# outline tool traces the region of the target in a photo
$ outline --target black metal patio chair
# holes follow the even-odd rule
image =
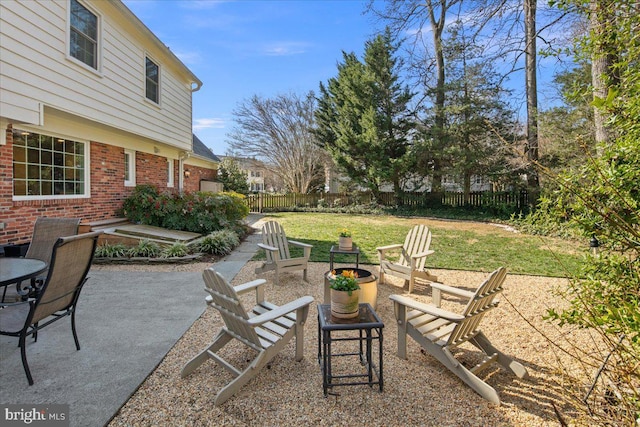
[[[58,320],[70,315],[72,332],[77,350],[80,350],[75,324],[75,312],[81,290],[87,279],[87,274],[90,268],[97,243],[98,236],[103,232],[97,231],[73,236],[58,238],[53,247],[48,274],[40,290],[34,298],[29,298],[25,301],[0,304],[0,335],[17,336],[19,340],[22,362],[29,384],[33,386],[33,380],[28,364],[26,354],[26,337],[32,335],[37,342],[38,331]]]

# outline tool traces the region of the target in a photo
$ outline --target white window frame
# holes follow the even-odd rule
[[[128,170],[125,171],[124,179],[124,183],[125,187],[132,187],[136,185],[136,167],[135,162],[136,164],[135,150],[124,149],[124,154],[123,161]],[[127,167],[126,157],[129,156],[129,162]],[[129,179],[126,179],[128,171]]]
[[[90,168],[90,141],[75,137],[44,131],[41,129],[34,129],[25,125],[21,125],[18,129],[14,127],[14,131],[23,131],[36,134],[82,143],[84,147],[83,157],[84,155],[84,174],[83,178],[84,182],[84,194],[66,195],[13,195],[13,184],[12,187],[12,200],[15,201],[40,200],[52,200],[75,199],[83,199],[91,197]],[[11,154],[12,162],[13,165],[13,154]]]
[[[167,183],[167,187],[172,188],[173,188],[175,184],[175,180],[174,175],[175,175],[174,170],[174,160],[172,159],[167,159],[167,178],[168,176]]]
[[[97,11],[84,1],[75,0],[84,7],[91,13],[96,16],[97,22],[96,51],[96,66],[95,68],[78,59],[71,55],[71,0],[67,0],[67,21],[66,32],[67,30],[66,39],[66,58],[71,61],[87,70],[102,76],[102,48],[103,44],[102,29],[102,24],[103,20],[101,15]]]
[[[144,70],[143,75],[144,73],[144,86],[143,84],[144,97],[146,101],[151,103],[156,106],[160,105],[161,101],[161,83],[162,77],[161,79],[162,70],[160,64],[148,54],[145,54],[145,57],[143,65]],[[151,62],[156,66],[158,70],[157,93],[157,101],[152,99],[148,97],[147,92],[147,82],[149,79],[147,72],[146,64],[147,60]]]

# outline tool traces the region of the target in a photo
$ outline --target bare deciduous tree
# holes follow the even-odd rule
[[[263,161],[268,169],[282,179],[287,190],[293,192],[305,193],[313,190],[314,185],[323,182],[326,155],[314,142],[314,137],[310,130],[314,126],[315,95],[311,92],[303,96],[292,94],[280,94],[273,98],[265,98],[255,95],[249,99],[241,102],[234,111],[236,126],[227,136],[230,147],[237,155],[255,158]]]

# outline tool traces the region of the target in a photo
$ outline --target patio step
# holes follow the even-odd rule
[[[102,220],[87,222],[82,222],[79,227],[79,233],[84,233],[92,231],[102,231],[119,226],[131,224],[127,218],[111,218]]]

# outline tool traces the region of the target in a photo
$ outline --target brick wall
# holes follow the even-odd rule
[[[12,201],[13,188],[12,141],[11,125],[7,131],[7,145],[0,145],[0,222],[5,224],[4,229],[0,229],[0,244],[21,243],[30,239],[36,218],[41,216],[81,218],[82,222],[87,222],[118,217],[118,212],[124,199],[133,191],[134,187],[124,187],[124,149],[97,142],[90,142],[90,160],[91,197],[86,199],[47,200],[27,201]],[[174,161],[175,175],[175,188],[167,188],[167,165],[166,158],[151,154],[136,152],[136,180],[138,184],[152,184],[165,191],[177,191],[178,183],[178,161]],[[185,178],[184,185],[186,191],[198,191],[200,179],[214,179],[217,171],[199,167],[185,166],[191,173],[190,178]]]
[[[189,171],[190,177],[184,177],[183,186],[185,191],[192,192],[200,190],[200,180],[215,180],[217,177],[217,170],[208,169],[189,165],[185,165],[184,169]]]

